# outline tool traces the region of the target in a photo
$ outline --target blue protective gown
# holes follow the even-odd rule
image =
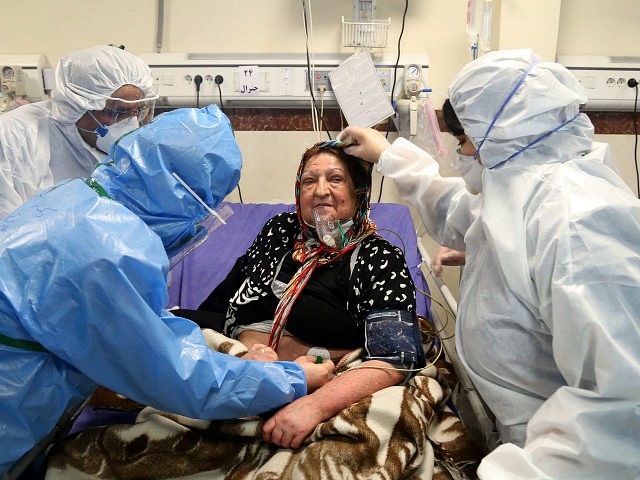
[[[110,156],[114,161],[93,175],[111,198],[100,195],[82,179],[67,180],[29,201],[0,222],[0,335],[41,344],[46,353],[0,343],[0,475],[50,431],[65,410],[87,398],[99,384],[144,404],[191,417],[217,419],[252,415],[274,409],[307,393],[303,368],[292,362],[265,363],[243,360],[208,349],[198,325],[165,311],[169,263],[166,251],[175,241],[177,225],[183,223],[191,230],[194,218],[204,215],[190,196],[182,196],[167,222],[159,208],[172,196],[186,193],[165,170],[180,171],[182,177],[213,205],[237,184],[239,161],[230,167],[212,159],[211,152],[195,153],[177,144],[175,157],[163,149],[144,150],[140,147],[153,136],[172,142],[197,143],[198,148],[215,135],[209,126],[202,131],[208,138],[197,142],[181,129],[193,130],[192,118],[176,112],[179,122],[155,121],[123,139]],[[206,121],[220,122],[225,119],[216,108],[195,112],[198,128]],[[216,196],[203,186],[218,174],[230,183]],[[210,178],[193,165],[201,161],[209,166]],[[163,127],[183,138],[169,139]],[[133,198],[125,201],[118,184]],[[232,155],[227,140],[223,157]]]

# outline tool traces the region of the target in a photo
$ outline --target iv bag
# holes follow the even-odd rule
[[[469,36],[475,38],[480,34],[482,26],[483,6],[483,0],[468,0],[467,5],[466,27],[466,31]]]
[[[439,162],[447,156],[447,148],[442,137],[434,107],[427,93],[422,91],[418,98],[412,97],[411,101],[412,105],[409,106],[409,116],[405,115],[401,116],[399,134],[427,152]],[[412,117],[411,110],[415,109],[416,115]],[[412,126],[412,122],[417,123]]]
[[[478,42],[482,44],[484,50],[488,50],[490,41],[492,8],[492,0],[468,0],[467,5],[466,30],[471,43]]]

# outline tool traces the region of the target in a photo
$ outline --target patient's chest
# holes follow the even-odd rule
[[[350,291],[349,276],[349,256],[347,255],[337,261],[317,268],[309,281],[294,304],[286,326],[287,330],[304,342],[314,345],[319,345],[330,348],[354,349],[362,346],[363,332],[362,326],[357,323],[348,310],[348,299]],[[288,255],[283,264],[278,276],[279,280],[288,283],[299,267]]]

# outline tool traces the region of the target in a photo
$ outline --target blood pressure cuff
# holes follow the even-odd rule
[[[399,310],[385,310],[381,311],[370,311],[365,318],[365,347],[366,353],[365,360],[378,360],[387,362],[400,369],[419,369],[427,365],[416,315],[411,312]],[[418,371],[408,371],[406,375],[405,382],[414,376]]]

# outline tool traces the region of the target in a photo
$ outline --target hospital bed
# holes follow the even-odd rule
[[[195,309],[206,299],[212,289],[224,279],[238,257],[246,251],[269,218],[286,211],[295,212],[295,205],[269,203],[239,204],[221,204],[222,209],[228,205],[233,212],[226,225],[216,229],[206,241],[172,270],[171,284],[169,290],[169,305],[187,309]],[[413,279],[419,289],[428,291],[427,283],[420,269],[421,259],[417,246],[417,240],[408,207],[395,204],[372,204],[371,209],[371,218],[376,223],[380,235],[398,247],[403,251]],[[423,295],[417,295],[417,310],[419,314],[430,318],[430,299]],[[212,268],[213,264],[220,268]]]
[[[383,421],[377,433],[380,443],[397,443],[399,439],[390,437],[403,429],[398,426],[405,420],[398,417],[401,410],[425,409],[425,417],[442,415],[440,427],[449,429],[438,432],[434,425],[407,425],[406,431],[426,429],[399,449],[405,452],[415,449],[414,456],[405,460],[401,472],[392,478],[431,478],[434,468],[448,470],[451,478],[464,478],[461,469],[478,460],[479,452],[471,440],[472,435],[455,430],[463,424],[459,420],[451,427],[456,406],[450,402],[439,413],[434,410],[442,405],[427,405],[427,397],[438,394],[430,391],[423,395],[421,388],[432,389],[434,378],[442,385],[441,401],[446,404],[447,388],[453,386],[443,380],[448,366],[452,365],[461,386],[455,388],[471,406],[473,428],[491,430],[492,426],[472,385],[461,366],[451,339],[441,341],[449,363],[438,369],[432,367],[431,376],[422,381],[416,376],[418,387],[391,387],[376,393],[369,408],[373,408],[377,397],[380,410],[375,412]],[[233,212],[224,225],[212,232],[208,239],[171,270],[168,307],[196,309],[212,290],[228,273],[238,257],[249,247],[266,221],[273,216],[284,211],[295,211],[295,206],[286,204],[222,204]],[[378,233],[403,251],[417,290],[417,313],[435,326],[436,330],[442,327],[442,315],[432,315],[432,303],[429,297],[429,287],[422,271],[428,271],[429,259],[417,236],[409,209],[402,205],[373,203],[371,207],[371,217],[378,227]],[[104,452],[105,433],[112,434],[109,441],[118,436],[119,426],[104,430],[87,428],[99,425],[131,423],[138,412],[95,403],[85,407],[73,426],[72,432],[83,432],[85,444],[74,440],[53,452],[59,466],[51,478],[74,478],[77,460],[65,462],[65,456],[86,455],[86,442],[94,442],[95,451]],[[187,419],[152,411],[147,413],[141,427],[131,426],[124,437],[135,437],[137,428],[141,428],[140,433],[152,438],[154,434],[144,431],[145,425],[154,431],[167,429],[167,422],[173,422],[174,433],[181,436],[184,428],[207,432],[206,438],[210,438],[212,430],[228,439],[230,428],[236,435],[238,426],[222,422],[204,426]],[[286,464],[309,468],[309,458],[317,454],[317,448],[324,448],[322,455],[327,455],[328,442],[335,446],[337,438],[344,438],[345,432],[332,436],[322,434],[301,451],[309,450],[309,454],[303,457],[285,460]],[[273,447],[258,447],[255,441],[246,440],[246,432],[239,435],[248,442],[236,446],[246,457],[251,452],[261,458],[267,458],[264,468],[274,468],[273,463],[282,458],[285,452],[273,452]],[[350,445],[362,452],[362,445],[358,446],[357,434],[338,447],[348,453]],[[455,299],[440,282],[437,286],[444,291],[451,308],[455,309]],[[443,451],[451,458],[456,457],[460,461],[437,459]],[[486,432],[472,432],[483,444]],[[367,457],[380,458],[380,450],[366,453]],[[346,416],[340,421],[354,425],[358,421]],[[176,462],[182,464],[189,463],[187,452],[182,452],[185,456]],[[406,391],[411,391],[413,396],[408,407]],[[230,475],[210,478],[246,478]],[[383,470],[389,467],[385,465],[371,467]],[[372,440],[367,437],[363,444],[370,445]],[[332,428],[341,429],[337,420]],[[216,457],[208,449],[207,456]],[[364,429],[376,430],[366,424]],[[270,471],[253,473],[275,474]],[[398,397],[399,390],[405,392]],[[447,444],[447,438],[454,440]],[[220,455],[233,455],[229,452]]]

